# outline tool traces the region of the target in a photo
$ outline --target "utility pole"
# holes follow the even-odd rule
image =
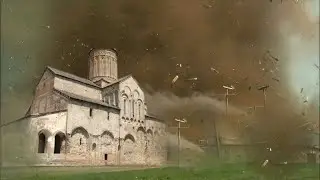
[[[266,112],[266,103],[267,97],[266,93],[267,89],[271,86],[268,85],[264,85],[266,86],[259,87],[258,90],[261,91],[262,90],[263,91],[264,99],[264,108]]]
[[[217,153],[219,160],[221,156],[220,153],[221,155],[220,150],[220,137],[216,123],[216,119],[213,120],[214,125],[213,123],[214,126],[215,138],[217,149]]]
[[[220,134],[217,126],[216,119],[213,120],[214,125],[215,137],[217,149],[217,153],[219,160],[221,157],[221,153],[220,149],[221,151],[220,142]],[[223,88],[226,89],[225,97],[226,105],[226,117],[228,120],[228,110],[229,100],[229,96],[235,95],[237,94],[229,94],[229,90],[234,90],[235,88],[231,85],[230,87],[228,86],[223,85]]]
[[[222,87],[226,89],[225,99],[226,103],[226,116],[228,119],[228,108],[229,100],[229,96],[235,95],[237,94],[229,94],[229,90],[233,90],[236,89],[232,86],[230,87],[226,86],[224,86]]]
[[[180,146],[180,142],[181,138],[180,131],[182,128],[190,128],[188,127],[181,127],[181,123],[187,123],[187,120],[183,119],[182,120],[180,119],[175,118],[175,122],[176,121],[178,122],[178,126],[176,127],[170,127],[173,128],[177,128],[178,130],[178,165],[180,168],[180,153],[181,149]]]

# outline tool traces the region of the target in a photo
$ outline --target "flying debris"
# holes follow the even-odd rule
[[[300,93],[302,93],[304,89],[305,88],[301,88]]]
[[[280,82],[280,80],[276,78],[272,78],[272,80],[276,80],[274,81]]]
[[[178,80],[179,76],[177,74],[172,81],[172,85],[173,84]]]
[[[216,72],[218,75],[219,73],[219,71],[214,68],[211,67],[211,69],[210,67],[211,71]]]
[[[186,80],[192,81],[195,81],[199,79],[196,77],[195,78],[190,78]]]
[[[270,87],[268,86],[270,85],[264,85],[266,86],[259,87],[258,90],[264,90]]]
[[[231,85],[230,87],[226,86],[223,86],[223,88],[231,90],[234,90],[235,89],[234,86]]]
[[[281,4],[283,1],[284,0],[280,0]],[[273,0],[268,0],[271,2],[273,2]],[[297,0],[297,1],[298,1],[299,0]]]
[[[211,5],[204,5],[202,6],[208,9],[214,7]]]
[[[279,59],[270,54],[270,53],[269,51],[269,55],[273,60],[278,62],[279,60]]]
[[[318,65],[316,64],[313,65],[317,68],[320,69]]]
[[[269,160],[265,160],[263,164],[262,163],[262,167],[264,167],[268,164]]]

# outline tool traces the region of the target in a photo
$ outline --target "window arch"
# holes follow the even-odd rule
[[[122,106],[124,106],[124,110],[122,111],[124,111],[124,115],[126,115],[127,109],[127,99],[125,97],[124,101],[124,105]]]
[[[38,153],[44,153],[45,152],[46,144],[46,137],[44,133],[40,133],[39,136],[38,151]]]
[[[65,144],[64,145],[65,141],[65,135],[62,133],[60,132],[56,134],[55,137],[54,152],[54,154],[60,154],[61,152],[64,148]]]
[[[142,109],[143,111],[143,104],[141,99],[138,99],[137,106],[137,115],[139,119],[143,119],[143,114]]]
[[[135,138],[130,134],[128,134],[124,137],[124,141],[130,140],[134,143],[135,142]]]
[[[140,112],[141,107],[141,103],[139,101],[138,106],[138,119],[142,118],[141,117],[141,110]]]
[[[89,132],[88,134],[87,130],[82,127],[77,127],[71,131],[71,136],[69,140],[70,140],[70,148],[69,150],[71,154],[74,153],[79,154],[77,153],[82,153],[87,152],[89,141],[88,143],[89,136]]]
[[[133,119],[135,116],[135,101],[134,100],[130,101],[133,103],[131,103],[132,107],[132,112],[131,112]]]
[[[97,57],[95,57],[94,62],[94,69],[93,73],[94,71],[93,76],[97,76],[98,68],[97,61]]]
[[[131,117],[131,113],[132,109],[131,105],[131,101],[132,100],[128,99],[127,106],[127,112],[128,110],[127,114],[130,118]]]
[[[48,130],[45,129],[41,130],[38,134],[38,153],[45,153],[47,149],[47,142],[48,136],[49,138],[51,134]]]
[[[122,96],[123,102],[123,106],[122,104],[123,108],[123,115],[126,116],[128,115],[128,98],[124,93]]]

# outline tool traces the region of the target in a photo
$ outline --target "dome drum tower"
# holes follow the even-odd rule
[[[89,79],[98,85],[102,88],[115,81],[118,79],[117,58],[117,54],[114,50],[106,49],[93,49],[89,54]]]

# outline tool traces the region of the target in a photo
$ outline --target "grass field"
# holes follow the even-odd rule
[[[2,176],[2,180],[77,180],[257,180],[262,179],[264,171],[259,171],[251,166],[235,164],[227,164],[223,165],[216,165],[212,167],[184,168],[169,167],[163,168],[144,169],[138,168],[132,170],[132,168],[128,169],[124,168],[86,168],[82,167],[74,168],[60,168],[44,169],[38,168],[37,170],[33,169],[27,173],[25,169],[24,172],[11,169],[11,173],[6,173],[7,177]],[[319,180],[319,165],[315,166],[305,165],[288,165],[285,171],[292,172],[287,176],[287,180]],[[269,170],[270,176],[263,178],[267,180],[273,180],[275,169]]]

